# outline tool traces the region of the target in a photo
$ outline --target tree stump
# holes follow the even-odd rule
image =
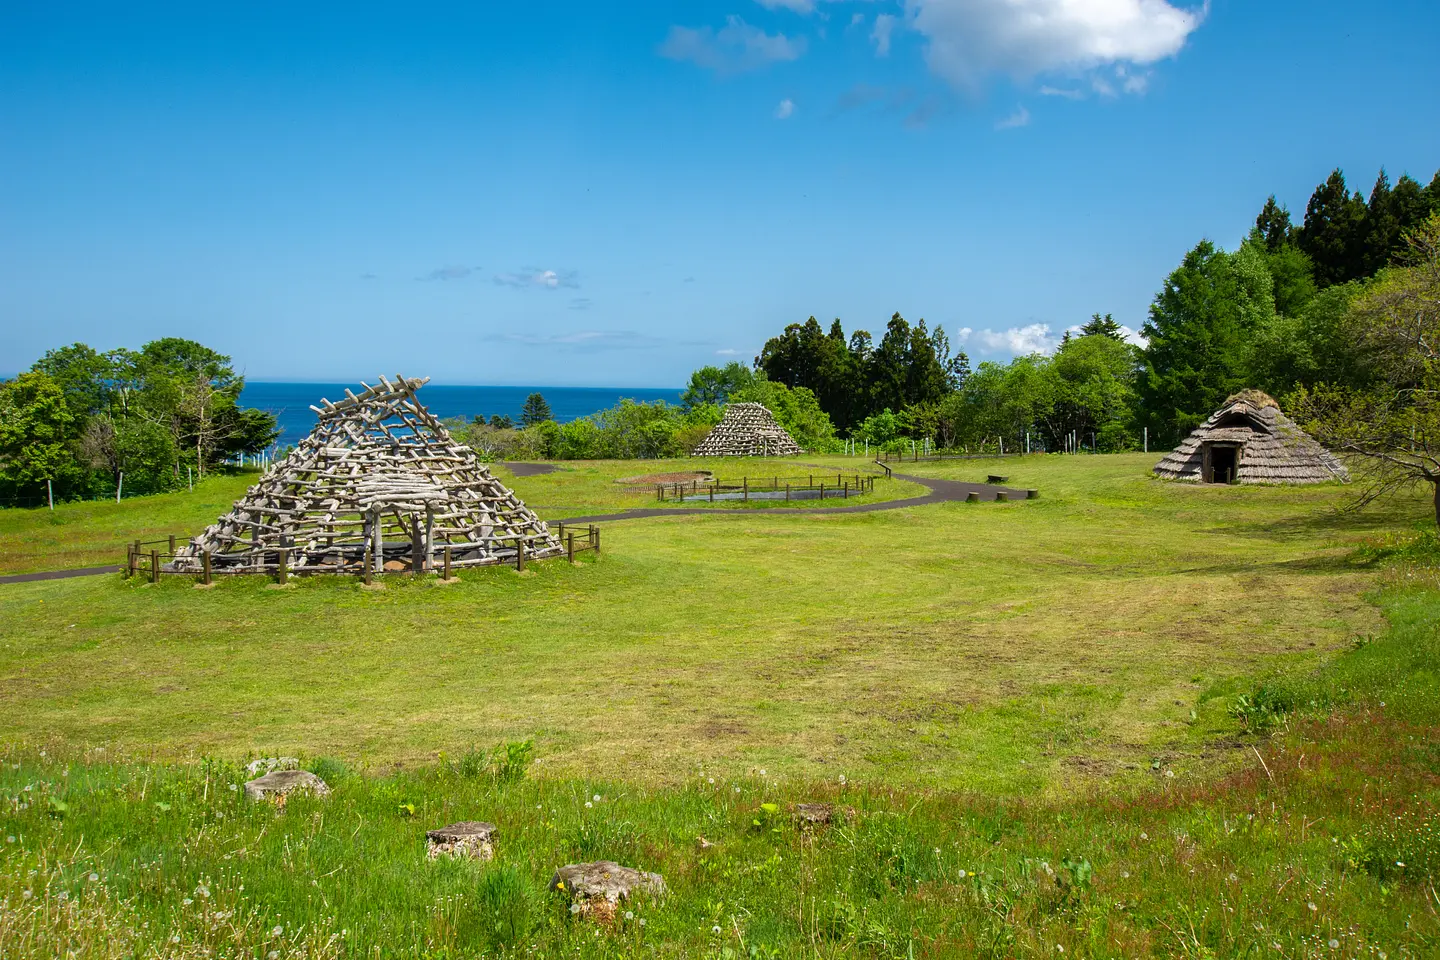
[[[463,821],[436,830],[428,831],[426,835],[428,843],[428,857],[433,860],[443,855],[463,858],[468,857],[485,861],[493,860],[494,854],[494,841],[495,825],[487,822]]]

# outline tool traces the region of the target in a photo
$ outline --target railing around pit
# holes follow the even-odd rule
[[[176,551],[178,538],[173,535],[161,540],[137,541],[128,544],[124,573],[127,578],[142,576],[150,583],[157,583],[162,575],[194,576],[200,584],[210,586],[219,575],[272,574],[278,583],[287,583],[291,576],[290,557],[293,547],[276,550],[277,560],[274,570],[249,567],[215,569],[210,551],[202,551],[198,557],[200,569],[176,569],[174,562],[179,558]],[[554,531],[570,563],[575,563],[577,554],[592,550],[598,557],[601,551],[601,530],[596,524],[574,525],[556,522]],[[439,572],[447,582],[453,579],[453,547],[446,545],[440,556],[418,565],[412,563],[409,573],[418,577]],[[524,538],[516,535],[513,564],[517,572],[523,572],[529,559]],[[373,581],[373,557],[367,544],[359,574],[367,585]],[[188,555],[184,559],[194,561],[197,557]]]
[[[805,476],[783,477],[778,475],[763,477],[744,477],[734,480],[722,481],[719,477],[681,482],[656,484],[656,499],[661,502],[706,499],[713,503],[718,497],[748,502],[753,494],[758,499],[788,501],[797,495],[804,494],[800,499],[824,499],[827,495],[844,499],[872,492],[876,476],[858,473],[846,474],[842,473],[828,474],[813,473]]]

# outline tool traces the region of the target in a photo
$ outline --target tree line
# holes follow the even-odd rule
[[[53,493],[57,500],[115,494],[122,482],[125,492],[143,494],[175,489],[237,454],[259,452],[278,437],[275,416],[267,412],[239,407],[238,399],[245,380],[235,372],[230,358],[188,339],[165,338],[146,343],[137,351],[123,348],[102,352],[80,343],[49,351],[27,371],[0,384],[0,499],[35,499]]]

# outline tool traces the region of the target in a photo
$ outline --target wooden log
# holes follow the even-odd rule
[[[212,562],[211,551],[205,550],[201,552],[202,570],[202,583],[207,586],[212,585]]]
[[[452,547],[447,544],[444,549],[444,579],[448,581],[452,579]]]
[[[589,527],[589,535],[592,548],[598,556],[600,552],[600,528],[596,525],[592,523]]]
[[[168,536],[168,542],[169,554],[173,557],[176,550],[176,536],[172,534]]]
[[[525,568],[525,542],[523,538],[517,538],[516,557],[516,568],[517,572],[523,572]]]
[[[284,584],[288,582],[289,576],[289,551],[286,547],[281,547],[278,552],[277,567],[277,578],[279,583]]]
[[[411,548],[412,552],[411,563],[411,571],[414,576],[423,576],[425,563],[423,537],[420,518],[416,515],[413,520],[411,532]]]
[[[151,569],[150,572],[150,580],[152,584],[158,584],[160,576],[160,568],[159,555],[158,551],[152,550],[150,554]]]
[[[571,564],[575,564],[575,550],[574,535],[572,531],[565,538],[568,560]]]

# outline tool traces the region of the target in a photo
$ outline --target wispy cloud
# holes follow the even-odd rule
[[[574,289],[579,287],[578,274],[574,271],[559,271],[534,267],[526,267],[516,272],[495,274],[493,280],[498,285],[522,288],[559,289]]]
[[[928,39],[927,61],[934,72],[962,88],[977,89],[993,73],[1023,80],[1046,74],[1083,72],[1116,65],[1148,65],[1178,54],[1208,15],[1208,1],[1192,10],[1179,7],[1169,0],[906,0],[909,25]],[[1120,88],[1131,93],[1143,92],[1144,80],[1127,85],[1121,77]]]
[[[1022,104],[1015,112],[996,123],[996,130],[1002,130],[1013,129],[1028,126],[1031,119],[1030,111]]]
[[[721,73],[734,73],[759,68],[772,63],[794,61],[805,53],[808,44],[804,37],[791,38],[782,33],[770,34],[733,15],[727,18],[726,25],[718,30],[708,27],[693,28],[672,26],[668,35],[659,48],[660,55],[673,60],[694,62],[697,66]]]
[[[415,279],[429,282],[442,281],[447,281],[464,279],[478,272],[482,268],[460,265],[447,265],[435,269]]]
[[[360,279],[365,280],[371,280],[378,279],[378,275],[374,273],[367,272],[360,275]]]
[[[897,18],[889,14],[880,14],[876,16],[870,39],[875,43],[877,57],[886,57],[890,53],[892,32]]]
[[[1085,91],[1071,88],[1060,88],[1048,85],[1041,85],[1038,90],[1040,95],[1052,97],[1056,97],[1073,100],[1080,100],[1085,99],[1086,95]]]
[[[722,348],[715,351],[715,355],[725,357],[740,356],[745,354],[745,351],[731,348]]]
[[[645,349],[659,346],[666,342],[661,339],[634,331],[601,331],[589,330],[568,333],[543,335],[519,334],[504,334],[494,338],[504,342],[571,352],[593,353],[612,350]]]
[[[587,297],[576,297],[572,298],[568,306],[572,310],[588,310],[592,304],[592,300]]]
[[[777,106],[774,113],[775,118],[779,120],[784,120],[789,118],[794,114],[795,106],[793,100],[786,98],[781,101]]]
[[[954,105],[949,99],[933,93],[922,95],[910,87],[898,87],[892,88],[859,83],[849,89],[838,98],[831,112],[831,117],[876,104],[885,112],[903,116],[905,126],[914,129],[922,128],[931,120],[951,109]]]

